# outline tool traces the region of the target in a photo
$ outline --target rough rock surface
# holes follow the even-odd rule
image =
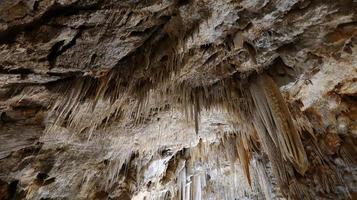
[[[357,26],[357,2],[353,0],[0,0],[0,199],[194,199],[357,199]]]

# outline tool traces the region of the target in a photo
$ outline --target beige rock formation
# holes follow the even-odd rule
[[[119,200],[164,199],[194,200],[241,199],[356,199],[357,192],[357,2],[352,0],[75,0],[1,0],[0,5],[0,199],[115,199]]]

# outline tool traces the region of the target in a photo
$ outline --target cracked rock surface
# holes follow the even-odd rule
[[[0,5],[0,199],[115,199],[119,200],[164,199],[195,200],[238,199],[357,199],[357,26],[357,1],[351,0],[1,0]]]

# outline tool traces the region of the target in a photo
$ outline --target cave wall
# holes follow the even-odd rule
[[[0,4],[0,199],[222,199],[355,199],[357,190],[356,158],[357,116],[356,96],[357,92],[357,2],[352,0],[327,1],[319,0],[144,0],[2,0]]]

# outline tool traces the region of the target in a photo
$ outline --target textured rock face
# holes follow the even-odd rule
[[[0,199],[213,199],[357,199],[356,149],[357,125],[357,2],[350,0],[330,1],[320,0],[170,0],[1,0],[0,8]]]

